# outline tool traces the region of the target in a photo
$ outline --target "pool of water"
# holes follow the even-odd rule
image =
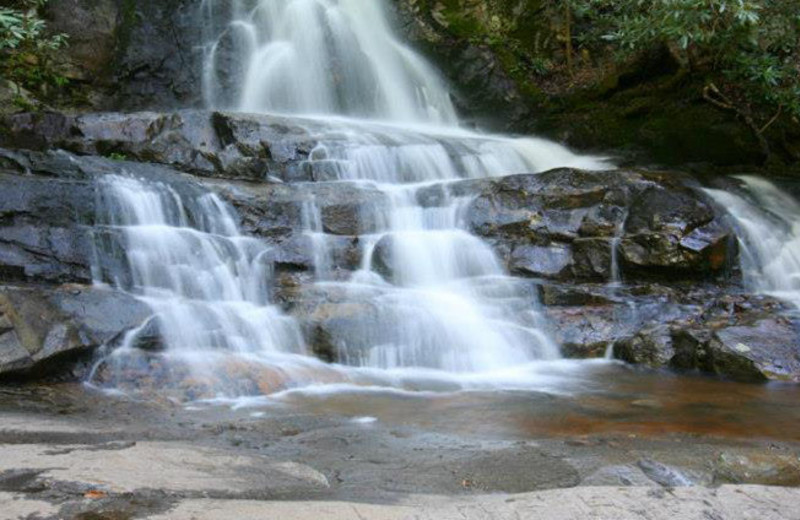
[[[449,390],[435,387],[430,381],[419,381],[416,388],[409,382],[404,389],[369,386],[341,385],[323,385],[287,391],[267,397],[208,400],[187,405],[190,410],[222,406],[257,418],[287,411],[325,415],[342,415],[367,424],[376,421],[392,425],[405,425],[432,431],[462,435],[519,439],[600,434],[627,434],[641,436],[661,436],[675,433],[730,438],[800,441],[800,386],[791,384],[745,384],[692,375],[648,371],[610,362],[573,362],[550,366],[551,384],[503,389],[477,385],[470,389]],[[571,385],[562,384],[571,378]]]

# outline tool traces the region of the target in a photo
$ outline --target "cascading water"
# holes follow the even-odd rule
[[[126,288],[151,306],[155,319],[126,337],[122,347],[102,363],[110,373],[103,379],[115,386],[123,386],[127,380],[153,368],[140,349],[131,348],[154,326],[165,351],[166,360],[204,380],[203,384],[226,394],[251,393],[256,389],[241,386],[252,380],[227,376],[219,371],[221,365],[235,366],[253,360],[268,361],[296,379],[303,379],[295,369],[298,359],[304,359],[304,344],[298,325],[268,301],[271,264],[267,260],[268,249],[261,241],[240,235],[233,213],[215,194],[192,190],[180,194],[168,185],[125,176],[109,175],[97,180],[98,224],[95,238],[98,260],[95,278]],[[121,258],[126,268],[104,269],[98,268]]]
[[[212,106],[224,106],[252,112],[323,114],[335,114],[398,121],[456,124],[456,116],[447,91],[431,67],[418,55],[395,39],[388,26],[382,1],[346,0],[236,0],[231,1],[203,0],[202,8],[207,36],[204,78],[205,100]]]
[[[270,392],[276,389],[311,383],[348,382],[419,387],[420,378],[479,385],[503,375],[506,383],[532,362],[559,358],[558,347],[547,337],[530,284],[508,276],[490,247],[464,229],[463,212],[471,197],[451,193],[450,184],[458,180],[546,170],[563,165],[594,170],[607,166],[602,160],[577,156],[557,144],[535,138],[515,139],[460,130],[446,87],[431,65],[395,38],[389,28],[383,2],[375,0],[203,0],[205,45],[204,93],[209,106],[249,111],[291,114],[311,130],[317,143],[307,162],[316,179],[382,192],[385,203],[365,235],[360,236],[362,267],[343,281],[331,275],[331,250],[313,199],[304,206],[305,233],[312,245],[318,287],[336,287],[358,311],[354,326],[334,343],[340,365],[326,365],[304,354],[299,326],[266,301],[268,273],[264,244],[239,236],[230,211],[212,194],[199,195],[192,203],[164,187],[126,178],[109,178],[100,183],[109,223],[122,231],[124,253],[132,273],[134,290],[155,309],[167,356],[177,357],[208,378],[217,378],[214,390],[226,396]],[[269,373],[269,385],[224,385],[224,378],[205,368],[245,359]],[[131,349],[122,348],[116,356],[130,355]]]
[[[739,176],[747,193],[740,195],[727,191],[710,189],[706,190],[730,215],[738,232],[742,269],[745,283],[750,290],[772,295],[785,300],[800,308],[800,203],[767,180],[750,176]]]

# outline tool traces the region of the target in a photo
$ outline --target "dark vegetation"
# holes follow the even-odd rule
[[[622,156],[643,158],[664,164],[706,162],[721,165],[750,164],[782,169],[800,159],[800,12],[793,0],[514,0],[401,0],[401,10],[415,18],[417,39],[434,54],[444,41],[451,46],[470,46],[490,52],[497,58],[495,64],[514,86],[514,93],[527,108],[513,114],[529,123],[514,122],[515,129],[543,132],[582,148],[619,151]]]

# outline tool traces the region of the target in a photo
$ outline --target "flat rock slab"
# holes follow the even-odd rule
[[[182,502],[167,513],[149,517],[153,520],[213,520],[274,518],[300,520],[452,520],[570,520],[603,519],[626,520],[723,519],[800,520],[800,489],[754,486],[724,486],[718,489],[700,488],[680,488],[669,491],[642,487],[621,488],[591,487],[555,490],[517,495],[497,495],[468,498],[432,497],[409,497],[390,505],[380,505],[340,502],[274,502],[207,500],[190,500]]]
[[[101,490],[105,492],[124,493],[147,489],[186,494],[221,493],[227,495],[239,496],[243,494],[280,492],[288,489],[312,491],[328,488],[327,478],[309,466],[292,462],[273,461],[260,457],[230,453],[223,450],[194,446],[187,444],[160,442],[141,442],[137,443],[110,443],[104,446],[66,445],[0,445],[0,474],[24,471],[37,471],[39,480],[74,484],[81,488]]]
[[[20,519],[33,517],[36,518],[41,518],[57,514],[59,508],[56,506],[47,502],[38,500],[31,500],[20,494],[0,492],[0,516],[3,520]]]

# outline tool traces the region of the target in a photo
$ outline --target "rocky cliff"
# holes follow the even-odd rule
[[[274,300],[299,321],[312,351],[325,360],[336,361],[343,341],[357,341],[353,332],[376,311],[342,292],[313,283],[316,262],[302,213],[312,198],[320,209],[321,225],[331,252],[333,277],[345,280],[362,262],[361,236],[372,232],[386,207],[385,194],[346,182],[332,182],[324,161],[311,160],[317,140],[314,123],[276,117],[197,111],[18,116],[5,119],[4,149],[1,153],[0,227],[0,279],[3,283],[4,355],[1,372],[46,368],[50,353],[91,351],[146,321],[148,313],[119,293],[88,287],[92,268],[124,273],[125,265],[98,265],[91,246],[105,231],[94,222],[94,178],[120,173],[159,180],[181,190],[211,190],[219,193],[238,210],[242,230],[273,245]],[[489,241],[504,264],[528,288],[531,306],[540,300],[567,357],[614,356],[633,363],[713,373],[747,381],[800,380],[800,366],[797,362],[797,325],[783,314],[781,302],[744,292],[737,270],[736,241],[722,211],[699,190],[697,181],[682,173],[635,170],[596,172],[562,169],[536,175],[524,174],[497,179],[467,180],[448,185],[449,194],[471,196],[466,218],[471,231]],[[395,268],[388,243],[375,245],[374,266],[389,281]],[[444,200],[441,184],[418,191],[419,204],[433,208]],[[49,316],[40,336],[32,337],[24,332],[43,316]],[[101,323],[94,311],[116,308],[114,323]],[[19,291],[33,295],[27,304]],[[96,303],[83,308],[82,297]]]

